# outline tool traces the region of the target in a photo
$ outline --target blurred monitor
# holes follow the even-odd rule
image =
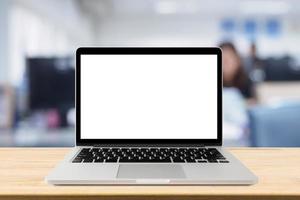
[[[264,61],[265,80],[268,81],[299,81],[300,79],[300,68],[299,64],[295,62],[294,58],[287,56],[283,56],[285,57],[273,58],[269,58]]]
[[[30,111],[41,110],[53,109],[57,109],[61,113],[65,113],[71,108],[75,107],[75,71],[73,62],[72,58],[67,57],[63,58],[40,58],[36,57],[34,58],[27,58],[26,62],[27,68],[28,81],[29,91],[29,107]]]

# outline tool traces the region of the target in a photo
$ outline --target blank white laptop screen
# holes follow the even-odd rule
[[[217,55],[81,55],[81,139],[217,139]]]

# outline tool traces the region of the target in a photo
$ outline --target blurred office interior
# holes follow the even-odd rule
[[[300,1],[294,0],[147,0],[0,0],[0,146],[74,146],[74,117],[74,58],[75,50],[81,46],[217,46],[225,42],[233,44],[239,56],[239,61],[245,76],[250,82],[255,94],[254,101],[250,101],[233,85],[224,88],[224,122],[223,133],[225,146],[300,146],[300,20]]]

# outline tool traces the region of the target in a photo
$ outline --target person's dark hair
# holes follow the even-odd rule
[[[239,60],[240,65],[239,65],[237,70],[232,80],[231,81],[225,80],[223,81],[223,85],[226,87],[235,87],[241,89],[243,89],[247,83],[247,79],[248,79],[247,75],[242,65],[241,57],[240,56],[235,47],[233,43],[229,42],[224,42],[219,45],[220,49],[227,48],[231,49]]]
[[[231,42],[223,42],[219,44],[219,46],[221,49],[226,48],[230,48],[234,53],[238,55],[237,51],[233,43]]]
[[[228,48],[232,50],[239,60],[240,65],[239,65],[237,70],[232,80],[229,81],[224,79],[223,82],[224,87],[234,87],[240,90],[246,98],[253,96],[249,93],[253,93],[250,91],[246,92],[245,89],[250,85],[248,85],[250,80],[249,79],[242,65],[241,57],[240,56],[235,47],[233,43],[229,42],[224,42],[220,44],[219,43],[219,47],[222,49],[225,48]]]

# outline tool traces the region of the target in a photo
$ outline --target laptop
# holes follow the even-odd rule
[[[222,147],[222,54],[220,48],[134,48],[79,48],[76,53],[76,145],[45,179],[49,184],[60,185],[115,185],[185,185],[228,185],[249,185],[257,182],[257,177],[252,173],[236,158]]]

